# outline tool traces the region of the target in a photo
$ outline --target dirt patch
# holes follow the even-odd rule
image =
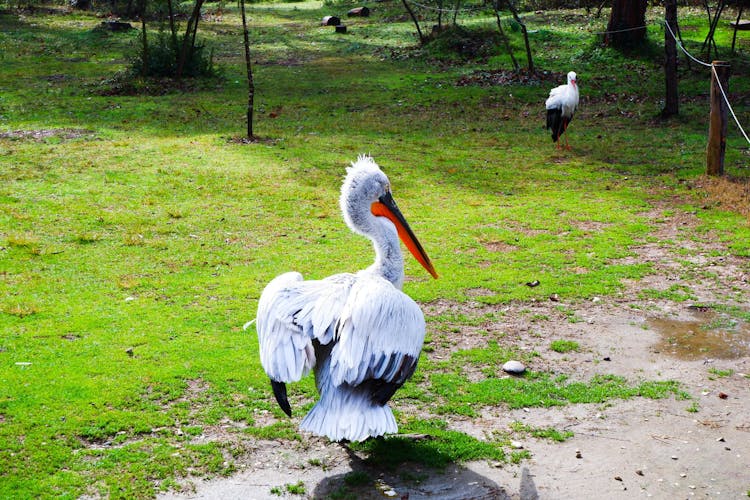
[[[0,139],[23,140],[30,140],[40,142],[51,138],[55,138],[69,140],[84,138],[91,138],[96,135],[94,131],[86,129],[66,128],[60,129],[49,129],[27,130],[17,130],[5,132],[0,132]]]
[[[472,73],[459,78],[456,85],[461,86],[473,85],[482,86],[492,86],[515,85],[519,84],[537,86],[546,83],[550,84],[561,85],[565,83],[568,74],[548,71],[529,72],[527,69],[523,68],[517,71],[509,70],[477,70]]]
[[[564,373],[574,380],[588,380],[596,374],[614,374],[635,382],[649,380],[676,380],[689,398],[615,400],[606,403],[510,410],[502,406],[481,408],[478,418],[448,417],[448,427],[484,440],[494,432],[508,432],[519,422],[535,427],[572,431],[573,437],[561,443],[522,436],[518,445],[532,456],[518,465],[484,462],[450,465],[444,472],[408,467],[396,472],[370,467],[343,446],[308,436],[300,443],[255,442],[250,453],[237,461],[241,472],[228,479],[186,482],[189,493],[163,495],[164,499],[207,498],[325,498],[338,491],[358,470],[377,482],[349,488],[359,498],[410,498],[477,499],[638,498],[745,497],[750,487],[750,363],[747,318],[750,311],[750,259],[733,256],[715,238],[696,230],[700,224],[697,214],[677,209],[679,199],[646,213],[657,227],[649,241],[635,247],[627,262],[648,263],[654,272],[640,281],[629,281],[618,295],[571,303],[544,301],[487,306],[479,301],[485,290],[475,289],[477,300],[459,304],[441,300],[423,306],[427,316],[456,314],[476,319],[471,327],[461,326],[460,334],[435,332],[427,354],[432,360],[446,360],[455,350],[479,347],[491,341],[541,354],[529,360],[531,370]],[[675,327],[703,331],[688,349],[690,356],[684,356],[670,348]],[[558,339],[575,341],[581,348],[561,354],[550,349],[550,342]],[[302,481],[306,495],[294,495],[283,488]],[[407,414],[418,414],[420,409],[398,406]],[[732,356],[722,354],[727,345],[732,349]],[[659,323],[672,324],[672,334]],[[711,331],[721,338],[708,340]]]

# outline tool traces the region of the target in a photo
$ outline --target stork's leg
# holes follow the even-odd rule
[[[571,148],[569,144],[568,143],[568,135],[565,133],[567,129],[567,124],[564,125],[565,141],[565,149],[570,150]]]

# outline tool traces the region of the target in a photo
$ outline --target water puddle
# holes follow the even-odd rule
[[[703,307],[690,308],[694,319],[689,321],[681,321],[673,319],[651,318],[647,320],[648,327],[659,333],[662,338],[654,347],[655,351],[670,355],[685,360],[698,360],[707,358],[734,359],[750,355],[750,324],[743,322],[725,314]]]

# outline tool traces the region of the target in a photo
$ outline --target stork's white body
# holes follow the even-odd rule
[[[321,280],[305,281],[300,273],[290,272],[278,276],[266,286],[259,301],[257,319],[261,363],[276,390],[281,386],[283,395],[276,394],[279,404],[291,415],[291,410],[286,399],[285,383],[297,381],[314,368],[320,399],[301,422],[300,429],[335,440],[358,441],[398,431],[391,409],[386,404],[392,395],[414,372],[424,339],[425,323],[422,311],[415,302],[401,291],[404,279],[403,260],[396,226],[386,217],[373,215],[371,207],[384,189],[390,197],[388,180],[371,158],[361,157],[353,165],[342,188],[341,205],[347,223],[351,229],[370,238],[375,248],[376,260],[369,268],[355,273],[337,274]]]
[[[559,144],[559,139],[566,130],[575,113],[579,103],[579,93],[577,83],[577,73],[570,71],[567,76],[567,84],[556,87],[551,90],[549,96],[545,102],[545,106],[547,111],[547,129],[550,129],[552,133],[552,140]],[[567,145],[567,135],[566,137],[566,147]]]

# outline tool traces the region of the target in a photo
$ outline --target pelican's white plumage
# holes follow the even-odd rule
[[[567,74],[567,84],[558,86],[551,90],[549,96],[545,102],[547,113],[546,128],[551,130],[553,140],[559,149],[559,142],[560,138],[567,128],[579,104],[579,93],[577,83],[577,74],[572,71]],[[566,148],[569,148],[566,134]]]
[[[418,305],[401,291],[404,279],[403,259],[399,243],[399,235],[413,254],[432,275],[437,277],[429,259],[391,198],[389,180],[370,156],[361,156],[348,170],[341,192],[340,205],[347,225],[354,231],[371,239],[375,249],[375,263],[356,274],[342,273],[320,280],[304,280],[301,274],[292,271],[278,276],[266,286],[259,301],[256,327],[258,332],[261,362],[271,381],[277,400],[284,411],[291,414],[284,383],[297,381],[314,368],[320,399],[299,425],[302,429],[335,440],[359,441],[397,431],[396,423],[387,402],[393,394],[414,372],[424,339],[425,329],[424,317]]]

